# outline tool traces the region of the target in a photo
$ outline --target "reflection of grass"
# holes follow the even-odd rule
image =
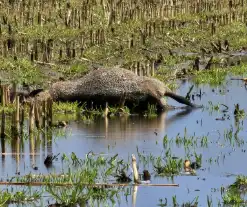
[[[186,207],[196,207],[198,206],[198,202],[199,196],[195,197],[192,201],[189,201],[180,205],[179,204],[177,201],[177,199],[176,195],[171,197],[173,198],[172,199],[173,207],[179,207],[177,206]],[[165,203],[164,201],[163,203],[163,199],[159,199],[159,204],[156,205],[162,207],[168,206],[168,199],[166,198],[164,199]],[[207,206],[210,207],[210,205]]]

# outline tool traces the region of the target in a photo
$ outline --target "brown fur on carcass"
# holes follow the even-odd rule
[[[117,104],[123,100],[124,100],[126,105],[138,106],[143,106],[149,104],[156,104],[162,108],[166,108],[167,106],[164,96],[170,97],[181,103],[192,107],[196,106],[183,97],[171,92],[169,88],[165,86],[162,82],[156,79],[142,76],[138,76],[134,73],[128,70],[119,68],[112,68],[110,69],[100,69],[94,70],[89,73],[83,77],[79,79],[72,81],[62,81],[54,83],[48,91],[42,92],[39,94],[38,98],[42,99],[43,96],[47,97],[49,94],[54,101],[67,101],[92,102],[92,100],[94,104],[99,104],[103,105],[106,101],[110,104]]]

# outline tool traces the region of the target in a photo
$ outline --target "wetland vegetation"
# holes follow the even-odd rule
[[[72,0],[68,1],[60,0],[1,0],[0,5],[0,43],[1,115],[0,206],[7,206],[174,206],[192,207],[197,206],[242,206],[246,204],[247,169],[244,162],[246,158],[246,112],[247,22],[247,2],[242,0],[203,0],[199,1],[139,0]],[[88,107],[83,103],[73,102],[52,102],[38,103],[26,102],[16,91],[25,91],[28,86],[28,96],[32,95],[32,91],[49,88],[55,81],[73,80],[101,67],[120,67],[128,69],[140,76],[151,76],[160,80],[193,102],[198,102],[205,107],[197,110],[182,109],[159,113],[155,105],[149,104],[147,110],[140,115],[132,113],[132,109],[125,106],[109,106],[102,102],[102,107]],[[136,155],[140,179],[136,182],[135,173],[132,154]],[[10,97],[9,86],[14,93],[14,97]]]

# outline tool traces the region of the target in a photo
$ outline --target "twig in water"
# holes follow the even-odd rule
[[[231,80],[240,80],[244,81],[245,85],[247,85],[247,78],[231,78]]]
[[[195,85],[192,85],[186,95],[186,99],[190,100],[190,96],[192,89],[193,91],[194,86]]]

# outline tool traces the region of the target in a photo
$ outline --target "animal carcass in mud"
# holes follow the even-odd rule
[[[53,84],[49,90],[49,94],[54,101],[74,101],[85,102],[89,104],[100,105],[104,106],[106,102],[111,105],[117,105],[115,104],[126,105],[131,108],[136,106],[138,109],[145,108],[150,104],[155,104],[162,109],[169,108],[164,97],[166,96],[172,98],[180,103],[193,107],[198,107],[185,98],[174,93],[160,81],[151,77],[138,76],[134,73],[125,69],[117,68],[92,70],[90,73],[79,79],[71,81],[60,81]],[[38,95],[42,98],[43,95],[47,97],[47,92],[42,92]]]

